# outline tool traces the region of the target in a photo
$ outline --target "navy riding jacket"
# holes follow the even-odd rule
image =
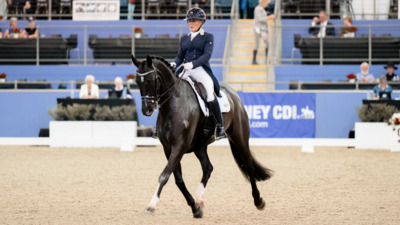
[[[212,79],[214,84],[214,91],[216,95],[220,97],[220,87],[218,81],[215,77],[211,69],[209,62],[212,54],[214,43],[214,38],[213,34],[205,32],[204,33],[200,32],[192,41],[191,39],[191,34],[185,35],[181,37],[179,51],[174,61],[178,67],[180,65],[183,63],[187,63],[192,62],[194,68],[201,66],[208,74]]]

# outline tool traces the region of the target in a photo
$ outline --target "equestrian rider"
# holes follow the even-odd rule
[[[188,76],[193,80],[202,84],[206,90],[207,98],[207,105],[209,109],[215,117],[217,124],[216,123],[217,130],[216,135],[216,139],[225,138],[226,134],[224,130],[222,116],[219,104],[214,94],[214,91],[220,98],[220,89],[219,84],[212,71],[209,62],[212,54],[214,43],[214,38],[213,34],[205,32],[202,27],[206,20],[206,14],[202,9],[194,7],[188,10],[185,21],[187,21],[190,31],[190,33],[181,37],[179,51],[173,63],[172,61],[170,66],[175,67],[180,65],[184,67],[184,71],[178,77],[186,77]]]

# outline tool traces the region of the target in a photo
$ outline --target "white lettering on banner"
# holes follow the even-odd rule
[[[268,128],[268,124],[269,125],[267,121],[257,122],[259,121],[253,121],[250,125],[251,128]]]
[[[272,116],[274,120],[287,120],[310,119],[315,119],[315,112],[309,109],[309,106],[300,109],[302,115],[298,115],[297,105],[276,105],[272,107]],[[271,109],[271,105],[245,105],[245,109],[248,115],[249,119],[256,120],[268,120],[269,116],[269,113]],[[268,127],[268,123],[267,125],[254,125],[254,127]]]
[[[286,105],[280,106],[282,105],[277,105],[273,107],[273,118],[276,120],[284,119],[282,120],[296,119],[298,118],[297,113],[297,106],[295,105]]]
[[[249,117],[249,119],[258,119],[256,120],[264,119],[264,120],[268,119],[268,115],[271,107],[270,105],[245,105],[245,109]]]

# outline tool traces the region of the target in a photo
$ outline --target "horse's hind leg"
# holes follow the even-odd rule
[[[202,218],[203,214],[203,212],[200,206],[196,205],[194,200],[192,196],[189,192],[186,187],[183,179],[182,174],[181,164],[180,163],[174,172],[174,175],[176,184],[184,196],[186,200],[188,205],[192,208],[193,216],[196,218]]]
[[[207,151],[207,146],[205,146],[195,151],[195,156],[199,159],[203,171],[203,175],[200,183],[196,191],[195,200],[197,205],[201,207],[204,207],[203,199],[203,195],[205,191],[205,188],[207,184],[213,170],[213,167],[209,159]]]
[[[242,144],[240,149],[236,144],[231,141],[230,142],[231,150],[234,156],[235,160],[242,172],[249,181],[250,181],[252,190],[252,194],[254,201],[255,206],[260,210],[263,210],[265,206],[265,203],[261,196],[256,184],[255,173],[255,166],[252,161],[254,161],[248,146],[243,145]]]

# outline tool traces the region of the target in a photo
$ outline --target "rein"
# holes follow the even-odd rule
[[[157,96],[142,96],[141,99],[145,101],[150,101],[154,102],[155,101],[158,105],[159,108],[170,99],[177,90],[182,80],[183,76],[179,78],[178,82],[176,82],[164,92],[160,95],[159,96],[157,92]],[[156,68],[152,64],[153,69],[144,73],[141,73],[137,72],[137,76],[138,75],[141,77],[145,76],[151,73],[156,72],[156,78],[160,77],[157,72]],[[161,99],[163,97],[168,94],[169,93],[170,93],[166,98],[167,99],[163,100],[160,104],[159,102]],[[156,89],[157,87],[157,80],[159,79],[156,79]],[[171,90],[173,90],[172,94],[171,92],[170,94]],[[173,74],[176,75],[176,74],[177,73]]]
[[[177,90],[183,78],[183,76],[181,76],[178,81],[178,82],[173,84],[169,89],[160,95],[157,101],[157,102],[160,101],[161,97],[162,97],[172,90],[174,91],[169,95],[168,95],[166,99],[160,103],[158,103],[158,107],[161,108],[162,105],[170,99]],[[174,75],[176,75],[175,73]]]

